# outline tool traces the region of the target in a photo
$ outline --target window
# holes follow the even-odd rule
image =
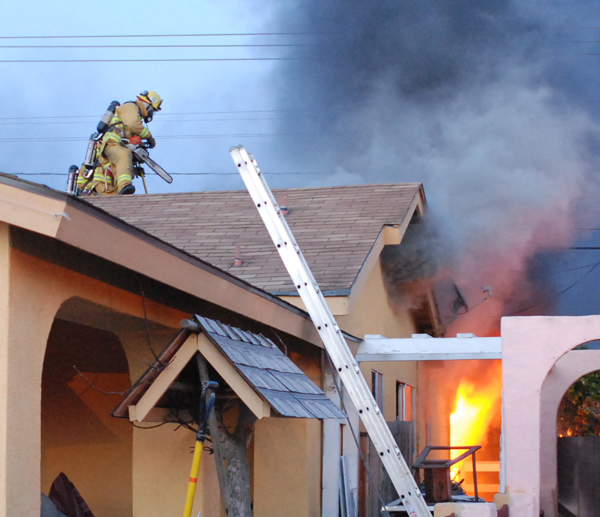
[[[396,419],[399,421],[413,421],[413,387],[403,382],[397,381],[396,384]]]
[[[379,372],[375,370],[372,370],[372,394],[383,415],[384,393],[384,382],[383,373]]]

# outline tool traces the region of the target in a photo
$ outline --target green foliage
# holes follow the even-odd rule
[[[563,397],[558,412],[557,432],[559,436],[579,436],[600,435],[600,371],[596,371],[582,377],[569,388]]]

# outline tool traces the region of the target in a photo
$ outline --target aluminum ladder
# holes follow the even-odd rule
[[[270,189],[267,184],[253,156],[242,146],[237,146],[230,149],[230,153],[240,173],[248,191],[314,324],[327,351],[375,447],[409,517],[432,517],[412,475],[358,366],[301,252]]]

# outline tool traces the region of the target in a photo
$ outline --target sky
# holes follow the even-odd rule
[[[88,138],[111,100],[128,101],[144,89],[156,90],[164,99],[164,108],[149,126],[158,143],[150,155],[176,178],[171,186],[148,174],[150,193],[244,188],[227,150],[240,143],[255,155],[272,188],[412,181],[423,182],[429,206],[429,218],[439,237],[427,243],[444,261],[470,300],[478,301],[482,284],[495,286],[497,306],[488,301],[478,313],[496,321],[499,314],[543,313],[580,314],[600,312],[598,250],[564,250],[576,244],[599,245],[600,213],[597,208],[600,98],[600,5],[594,1],[456,0],[446,2],[323,0],[188,2],[121,3],[117,9],[100,9],[97,3],[75,1],[14,3],[0,0],[0,169],[64,191],[68,166],[82,163]],[[90,60],[134,60],[126,62],[7,62],[22,60]],[[92,46],[96,48],[5,48],[6,46]],[[30,39],[23,36],[85,36],[114,37]],[[162,37],[122,37],[149,34]],[[144,59],[180,60],[148,62]]]

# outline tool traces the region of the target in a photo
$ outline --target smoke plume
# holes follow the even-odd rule
[[[366,183],[419,181],[424,183],[431,217],[445,243],[443,249],[453,251],[445,258],[468,297],[478,299],[481,285],[493,285],[495,300],[485,303],[485,317],[463,318],[471,332],[476,324],[482,335],[494,331],[500,315],[507,313],[506,302],[517,297],[527,305],[539,290],[524,281],[531,259],[538,250],[569,244],[575,203],[591,183],[598,129],[595,119],[598,111],[578,49],[566,46],[565,41],[572,37],[560,23],[573,24],[553,3],[519,3],[507,0],[434,2],[393,1],[367,2],[331,0],[326,2],[304,1],[287,2],[276,18],[281,30],[311,31],[313,45],[296,51],[302,65],[292,61],[277,68],[281,107],[309,108],[314,115],[298,121],[298,131],[305,135],[297,149],[297,159],[311,169],[323,171],[322,183],[362,182]]]

